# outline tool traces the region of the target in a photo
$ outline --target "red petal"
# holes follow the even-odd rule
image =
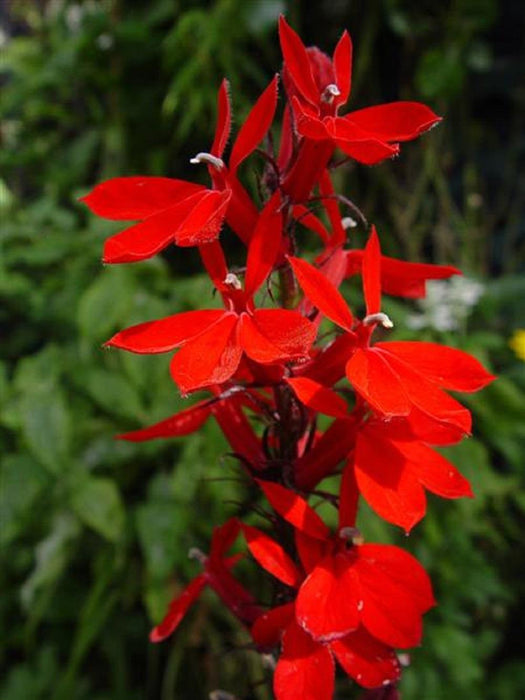
[[[250,240],[245,281],[245,291],[248,296],[253,296],[272,271],[281,246],[282,234],[282,214],[280,210],[281,202],[280,195],[277,191],[267,203],[259,217],[257,225]]]
[[[242,348],[237,344],[235,336],[238,318],[236,314],[230,313],[224,313],[222,319],[190,342],[173,357],[170,367],[171,376],[183,394],[213,384],[221,384],[231,377],[235,372],[240,362],[242,354]]]
[[[334,391],[306,377],[297,377],[295,378],[287,378],[286,381],[290,385],[301,402],[310,408],[326,415],[343,418],[348,416],[348,408],[345,400]]]
[[[410,467],[414,474],[424,486],[434,493],[446,498],[474,497],[468,480],[463,477],[453,464],[440,454],[422,443],[416,442],[409,443],[398,443],[396,447],[410,463]]]
[[[300,38],[292,28],[288,24],[282,14],[279,20],[279,35],[281,48],[285,65],[294,84],[299,93],[309,102],[313,105],[317,105],[319,101],[320,96],[312,74],[308,54]]]
[[[380,439],[377,431],[369,431],[365,430],[358,435],[354,461],[358,486],[361,493],[370,506],[385,520],[401,527],[407,532],[423,517],[426,511],[426,499],[424,490],[405,457],[387,440]]]
[[[460,441],[471,432],[471,416],[469,411],[458,404],[459,410],[455,415],[455,423],[452,424],[441,419],[431,416],[414,406],[406,420],[415,438],[422,440],[433,445],[449,445],[454,444]]]
[[[315,642],[297,625],[293,623],[284,632],[282,653],[276,667],[274,677],[274,692],[276,700],[332,700],[334,691],[334,662],[329,649]]]
[[[400,101],[371,107],[353,112],[343,117],[348,121],[373,135],[378,140],[388,142],[394,142],[412,140],[442,120],[430,109],[421,103]]]
[[[301,627],[318,641],[331,641],[342,637],[359,627],[359,605],[361,598],[361,589],[358,577],[354,569],[354,554],[347,552],[326,556],[312,571],[300,588],[296,601],[296,618]]]
[[[253,556],[262,567],[271,574],[285,584],[290,586],[295,587],[299,584],[302,578],[301,574],[291,559],[281,546],[258,529],[247,525],[242,524],[242,530],[246,540],[249,549]]]
[[[210,153],[215,156],[221,158],[225,147],[229,137],[231,126],[231,110],[229,96],[229,84],[227,80],[223,79],[218,93],[217,102],[217,124],[213,144]]]
[[[203,189],[202,186],[186,181],[161,177],[133,176],[129,177],[114,178],[99,184],[87,195],[79,199],[89,207],[92,212],[101,217],[113,220],[141,220],[169,207]]]
[[[251,634],[254,641],[257,646],[263,649],[267,649],[276,645],[280,642],[283,631],[287,627],[294,621],[294,603],[288,603],[272,609],[260,616],[255,622],[251,630]]]
[[[381,309],[381,252],[376,230],[372,225],[371,233],[364,251],[362,267],[363,282],[364,294],[366,302],[366,309],[367,315],[379,313]]]
[[[361,626],[359,629],[343,638],[332,642],[330,646],[337,660],[345,671],[349,675],[361,685],[366,688],[374,688],[399,680],[402,672],[396,655],[390,646],[385,645],[374,638]]]
[[[228,272],[227,266],[222,247],[219,241],[215,241],[199,246],[199,252],[204,265],[215,287],[220,291],[231,290],[225,283]]]
[[[305,261],[299,258],[295,258],[290,256],[289,259],[297,279],[305,294],[325,316],[346,330],[350,330],[353,323],[353,316],[346,302],[340,293],[330,281],[321,272]]]
[[[292,207],[292,215],[294,220],[317,234],[325,244],[330,240],[330,234],[321,220],[314,215],[306,206],[299,204]]]
[[[247,118],[240,130],[233,146],[229,163],[231,172],[235,173],[237,169],[244,159],[250,155],[267,133],[272,123],[277,103],[277,96],[278,76],[276,75],[254,105]]]
[[[345,30],[338,42],[334,51],[333,58],[333,63],[336,79],[336,83],[341,94],[334,99],[337,105],[346,103],[349,97],[351,89],[352,59],[352,44],[351,39],[347,31]]]
[[[218,527],[214,527],[211,542],[209,563],[213,564],[222,559],[233,544],[239,533],[241,528],[240,522],[235,518],[229,518],[224,524]]]
[[[200,199],[174,232],[175,243],[180,246],[188,246],[201,245],[215,240],[218,236],[227,211],[228,205],[232,195],[230,190],[219,191],[211,190],[201,194]]]
[[[169,317],[132,326],[114,335],[105,345],[122,349],[141,354],[150,354],[166,352],[184,344],[193,338],[202,333],[222,319],[225,314],[224,310],[207,310],[183,312]]]
[[[242,456],[252,465],[257,469],[261,460],[261,449],[260,442],[246,416],[243,414],[239,397],[232,396],[227,400],[212,404],[212,413],[234,452]]]
[[[171,635],[183,618],[189,608],[199,595],[206,583],[206,575],[200,574],[186,587],[180,595],[171,602],[167,614],[160,624],[153,629],[150,635],[150,642],[159,642]]]
[[[333,385],[345,375],[345,367],[349,357],[355,352],[357,340],[355,334],[347,332],[336,337],[334,341],[320,351],[311,362],[302,369],[305,375],[325,385]]]
[[[283,518],[297,529],[314,538],[321,539],[326,539],[330,533],[328,528],[314,510],[308,505],[306,501],[293,491],[275,483],[261,480],[256,480],[268,500],[276,512],[280,514]]]
[[[349,360],[346,366],[346,374],[349,381],[357,392],[363,396],[370,404],[385,416],[407,415],[411,407],[403,383],[398,375],[390,366],[389,362],[379,353],[372,349],[358,349]]]
[[[352,141],[339,137],[335,137],[336,145],[347,155],[358,162],[365,165],[375,165],[387,159],[396,156],[399,152],[399,148],[395,146],[390,146],[374,139]]]
[[[215,566],[207,568],[206,573],[209,586],[213,589],[229,609],[240,621],[249,626],[260,616],[262,612],[261,608],[257,605],[252,595],[241,585],[223,565],[215,565]]]
[[[395,355],[398,359],[407,364],[415,371],[446,389],[465,392],[473,392],[482,388],[496,378],[488,373],[477,359],[465,352],[451,347],[426,342],[410,341],[396,341],[392,342],[377,343],[376,347]]]
[[[134,442],[139,442],[154,439],[184,436],[195,432],[206,421],[210,414],[211,408],[208,401],[203,401],[168,418],[148,427],[116,436],[116,438]]]
[[[304,571],[308,574],[316,567],[320,560],[324,558],[331,549],[331,542],[327,539],[318,539],[305,534],[302,530],[296,529],[294,533],[295,545]]]
[[[381,280],[383,291],[390,295],[411,298],[420,298],[426,296],[426,280],[437,279],[443,279],[462,274],[457,268],[450,266],[416,263],[399,260],[382,255],[381,264]]]
[[[335,190],[332,183],[329,171],[324,169],[319,180],[319,190],[320,194],[323,198],[323,205],[328,215],[332,228],[333,234],[330,241],[330,245],[334,247],[345,244],[346,238],[346,232],[342,224],[338,201],[335,196]],[[343,251],[339,249],[339,264],[343,266],[344,256]],[[341,280],[345,277],[343,273]]]
[[[347,527],[354,528],[356,523],[359,498],[359,490],[357,486],[355,475],[354,465],[348,462],[343,471],[340,487],[339,518],[338,526],[340,530]]]
[[[307,356],[315,337],[316,330],[314,325],[295,311],[276,309],[261,309],[255,311],[252,315],[242,314],[241,318],[240,341],[247,355],[252,359],[263,364],[278,361],[284,361]]]

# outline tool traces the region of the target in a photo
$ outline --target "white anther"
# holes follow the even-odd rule
[[[351,229],[349,228],[354,228],[358,225],[356,220],[351,217],[343,217],[341,221],[344,230]]]
[[[241,290],[242,288],[241,282],[240,281],[236,274],[230,272],[226,276],[224,280],[224,284],[233,288],[237,290]]]
[[[224,161],[220,158],[209,153],[205,152],[199,152],[197,155],[190,159],[190,164],[199,164],[204,163],[212,165],[219,170],[225,167]]]
[[[372,325],[377,323],[385,328],[390,329],[394,327],[394,325],[388,315],[382,312],[377,313],[368,315],[364,318],[363,323],[365,325]]]
[[[324,90],[321,96],[321,101],[326,103],[331,104],[334,98],[341,95],[341,92],[336,84],[329,84]]]

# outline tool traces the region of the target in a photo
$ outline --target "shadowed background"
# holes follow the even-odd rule
[[[364,508],[359,521],[368,540],[399,543],[417,555],[431,573],[440,605],[426,617],[424,648],[414,651],[402,685],[405,700],[448,700],[461,697],[515,700],[525,685],[522,632],[525,621],[523,563],[525,427],[525,347],[515,332],[524,327],[525,158],[525,6],[521,0],[461,0],[442,2],[399,0],[299,2],[132,0],[7,0],[0,8],[2,150],[0,268],[1,323],[0,602],[0,696],[6,700],[199,700],[220,687],[242,700],[271,698],[267,674],[256,654],[242,649],[249,639],[211,595],[206,593],[171,640],[157,647],[147,642],[149,628],[161,618],[172,595],[199,570],[185,555],[192,545],[206,550],[212,527],[238,511],[234,503],[246,497],[237,463],[223,456],[228,446],[212,423],[190,438],[139,445],[115,441],[112,436],[156,421],[187,405],[168,378],[168,356],[140,357],[100,349],[113,332],[133,323],[215,303],[194,251],[176,251],[141,264],[102,269],[100,261],[103,240],[120,227],[95,219],[76,200],[98,181],[118,175],[164,175],[207,182],[205,170],[189,165],[190,156],[211,146],[217,89],[223,76],[230,78],[236,129],[281,62],[275,21],[282,10],[305,41],[330,53],[345,26],[353,36],[355,61],[350,109],[401,99],[421,100],[446,118],[438,128],[404,148],[400,158],[373,168],[353,165],[338,173],[338,187],[377,224],[385,252],[408,259],[461,266],[466,277],[432,284],[424,304],[385,299],[385,310],[395,320],[397,337],[439,341],[471,351],[501,377],[497,383],[465,401],[474,414],[475,436],[445,452],[473,482],[475,501],[429,501],[428,515],[408,539]],[[270,596],[270,582],[246,566],[246,581]],[[358,697],[357,688],[341,677],[337,699]],[[224,242],[234,260],[243,254],[228,231]],[[244,175],[256,194],[256,174],[246,167]],[[357,288],[347,287],[348,296],[359,311]],[[364,232],[355,229],[356,245],[364,243]]]

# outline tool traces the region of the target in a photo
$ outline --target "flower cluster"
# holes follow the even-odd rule
[[[401,668],[395,650],[412,648],[422,641],[422,616],[435,604],[429,578],[418,560],[397,546],[366,543],[355,522],[361,496],[378,515],[408,532],[426,513],[426,489],[445,498],[472,497],[468,481],[434,447],[459,442],[471,430],[471,413],[447,392],[477,392],[494,378],[473,357],[457,349],[426,342],[387,340],[392,321],[382,310],[381,293],[411,298],[424,298],[426,281],[460,274],[452,267],[404,262],[382,254],[378,234],[349,199],[335,193],[331,172],[349,159],[369,166],[398,155],[401,142],[414,139],[441,121],[427,106],[414,102],[395,102],[339,115],[351,92],[352,43],[345,31],[330,58],[316,48],[306,48],[283,17],[279,29],[284,62],[281,77],[286,98],[277,129],[278,76],[270,82],[239,129],[226,160],[224,155],[231,131],[231,109],[227,81],[219,87],[215,137],[209,152],[198,153],[192,162],[208,167],[210,187],[162,177],[123,177],[101,183],[83,200],[97,216],[137,222],[106,240],[103,258],[106,263],[129,263],[148,259],[170,245],[197,247],[212,284],[222,299],[223,307],[189,311],[132,326],[114,335],[106,345],[136,353],[173,353],[170,368],[172,379],[183,395],[206,391],[205,397],[187,409],[152,426],[119,436],[132,441],[188,435],[210,418],[217,421],[247,477],[268,504],[266,531],[233,517],[214,529],[209,555],[195,552],[203,570],[171,604],[165,618],[150,634],[155,643],[171,635],[203,588],[209,585],[252,635],[255,650],[275,654],[274,692],[277,700],[330,700],[334,692],[335,662],[364,689],[387,687],[394,699]],[[276,580],[274,607],[263,606],[233,573],[240,555],[227,554],[237,537],[242,537],[253,560]],[[228,265],[220,239],[233,231],[246,249],[246,267],[234,273]],[[362,278],[363,314],[352,312],[339,290],[342,281],[356,274]],[[258,199],[251,196],[239,176],[242,163],[254,153],[261,163]],[[338,527],[333,533],[307,500],[329,501],[338,511]],[[316,234],[320,249],[312,263],[299,254],[309,232]],[[357,216],[367,232],[367,244],[361,250],[349,234]],[[339,474],[339,494],[317,490],[321,480]],[[275,151],[271,132],[281,136]],[[327,428],[317,428],[319,414]]]

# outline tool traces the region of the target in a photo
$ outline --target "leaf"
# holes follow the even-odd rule
[[[121,497],[114,481],[103,477],[88,477],[77,483],[70,497],[70,502],[73,509],[83,523],[94,530],[107,540],[115,542],[121,537],[125,523],[125,512]]]
[[[124,268],[118,267],[104,270],[88,288],[81,298],[78,307],[77,321],[80,331],[90,339],[101,341],[106,339],[122,322],[129,312],[133,301],[133,290],[130,283],[130,272]]]
[[[30,452],[38,462],[42,464],[51,472],[55,474],[65,469],[70,449],[71,433],[70,414],[67,409],[65,397],[58,385],[52,382],[48,382],[35,386],[33,391],[29,391],[22,397],[20,410],[22,425],[22,432]]]

